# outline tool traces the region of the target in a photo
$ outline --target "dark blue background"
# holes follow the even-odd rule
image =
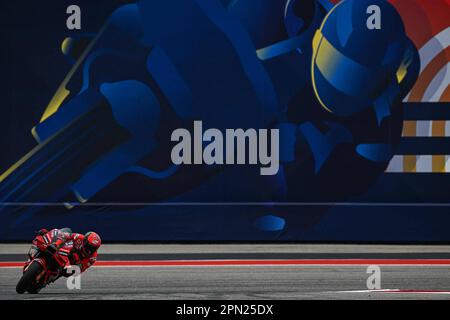
[[[78,231],[95,227],[108,240],[187,240],[191,241],[214,240],[250,240],[377,242],[450,242],[450,206],[422,205],[426,203],[450,203],[449,191],[450,179],[447,175],[417,174],[384,174],[366,194],[356,197],[348,202],[380,202],[383,206],[336,206],[317,209],[303,206],[275,209],[273,213],[285,219],[286,227],[281,231],[262,230],[254,226],[254,220],[261,214],[254,214],[251,209],[241,208],[186,208],[182,209],[152,208],[150,218],[139,212],[132,214],[125,212],[108,215],[108,209],[103,209],[104,215],[99,217],[98,210],[88,210],[84,216],[78,211],[67,214],[55,223],[66,223]],[[132,1],[105,0],[87,1],[30,1],[24,2],[0,0],[0,112],[0,168],[3,172],[36,145],[30,130],[39,120],[45,107],[71,66],[60,52],[61,41],[71,33],[65,27],[67,16],[65,12],[68,5],[77,3],[82,7],[83,17],[82,24],[83,32],[97,32],[112,11],[121,5]],[[26,225],[23,230],[7,240],[21,240],[30,238],[29,230],[40,225],[48,227],[54,219],[50,216]],[[409,203],[403,207],[397,203]],[[268,208],[264,214],[272,214]],[[132,222],[124,225],[120,221]]]

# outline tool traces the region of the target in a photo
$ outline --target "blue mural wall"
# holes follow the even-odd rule
[[[414,0],[406,7],[401,1],[369,0],[221,0],[115,1],[45,1],[26,3],[1,1],[1,51],[0,186],[0,241],[30,240],[37,229],[69,226],[78,232],[96,230],[106,241],[297,241],[320,242],[450,242],[449,179],[450,92],[445,51],[449,44],[448,3],[444,0],[430,3]],[[240,153],[237,139],[230,149],[225,133],[230,129],[255,134],[256,146],[244,139],[247,154],[238,162],[226,163],[228,153]],[[179,157],[193,163],[174,163],[173,153],[178,143],[173,134],[180,128],[191,137],[192,154],[178,153]],[[66,7],[77,4],[81,10],[81,30],[68,30]],[[277,163],[274,171],[264,175],[263,149]],[[413,29],[418,15],[424,19],[423,29]],[[262,133],[278,133],[275,140],[262,140]],[[206,162],[207,149],[210,157],[216,162]],[[214,137],[200,136],[207,131]]]

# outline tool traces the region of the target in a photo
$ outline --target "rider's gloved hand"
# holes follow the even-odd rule
[[[81,260],[78,254],[73,252],[72,251],[69,255],[69,259],[73,265],[75,263],[80,263]]]
[[[72,270],[70,273],[67,269],[63,269],[62,272],[62,276],[66,277],[66,278],[70,277],[75,274],[75,270]]]
[[[56,253],[58,249],[55,244],[50,244],[49,246],[48,244],[47,250],[49,253],[54,254]]]

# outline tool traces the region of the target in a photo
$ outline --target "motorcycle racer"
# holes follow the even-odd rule
[[[73,242],[73,248],[71,253],[69,256],[72,265],[77,265],[80,269],[81,273],[85,271],[94,264],[97,260],[98,253],[96,252],[101,245],[101,239],[97,233],[93,232],[89,232],[84,235],[76,233],[72,233],[70,238]]]
[[[50,231],[46,229],[42,229],[37,233],[43,236],[45,241],[52,241],[52,244],[56,250],[62,247],[66,243],[72,242],[72,250],[67,254],[71,265],[79,267],[82,274],[84,272],[96,262],[98,254],[97,251],[101,244],[101,238],[96,232],[89,232],[85,234],[73,233],[70,228],[64,228],[62,229],[54,229]],[[67,277],[71,275],[64,271],[62,275]]]

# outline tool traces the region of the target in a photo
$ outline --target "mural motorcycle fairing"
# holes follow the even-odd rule
[[[143,0],[120,6],[97,34],[79,34],[65,39],[62,44],[63,53],[73,65],[37,124],[31,129],[38,146],[0,176],[0,239],[20,238],[44,221],[62,224],[69,222],[76,228],[95,228],[111,240],[299,240],[327,214],[329,206],[320,203],[340,203],[367,192],[384,172],[398,150],[404,128],[404,104],[421,71],[419,52],[406,30],[396,4],[383,0],[345,0],[335,3],[323,0],[255,1],[170,0],[162,2]],[[171,160],[171,133],[178,128],[193,130],[193,123],[200,120],[205,128],[278,129],[280,133],[280,170],[274,176],[262,176],[257,166],[199,165],[174,165]],[[367,27],[367,7],[377,4],[382,14],[382,28],[373,30]]]

